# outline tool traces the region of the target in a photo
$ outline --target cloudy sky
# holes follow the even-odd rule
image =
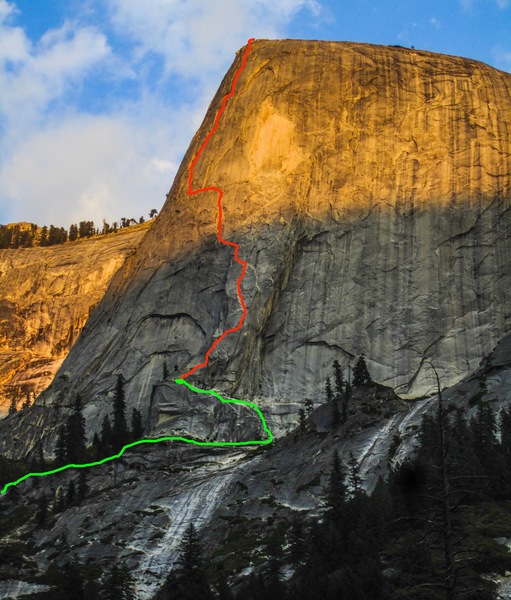
[[[474,58],[511,72],[511,0],[89,0],[0,0],[0,223],[24,221],[65,226],[80,220],[111,221],[126,217],[147,217],[150,208],[161,208],[178,165],[218,85],[238,50],[250,38],[304,38],[396,44]]]

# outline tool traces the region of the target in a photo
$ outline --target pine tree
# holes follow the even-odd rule
[[[477,445],[476,449],[480,461],[483,466],[491,466],[495,459],[497,442],[496,437],[496,432],[497,428],[495,415],[488,404],[479,405],[475,416],[470,420],[470,427],[473,436],[477,441]]]
[[[304,431],[306,426],[306,417],[305,410],[302,408],[300,408],[299,411],[299,427],[301,431]]]
[[[341,399],[344,395],[345,386],[344,379],[341,366],[337,359],[333,361],[334,373],[335,392],[337,397]]]
[[[281,600],[285,595],[285,589],[281,579],[280,571],[282,562],[282,547],[275,535],[271,535],[266,545],[266,553],[269,557],[266,581],[266,590],[265,599],[270,600]]]
[[[497,428],[496,417],[490,405],[486,404],[479,405],[475,416],[470,421],[470,430],[472,438],[476,443],[474,447],[476,455],[487,479],[487,483],[486,488],[493,497],[502,497],[507,486],[507,481],[504,481],[502,475],[502,468],[505,465],[496,436]]]
[[[332,404],[331,402],[332,408],[332,423],[333,427],[336,427],[340,425],[341,421],[341,415],[339,411],[338,401],[337,400],[333,400]]]
[[[48,244],[49,246],[54,245],[58,243],[58,232],[57,228],[53,225],[50,225],[48,236]]]
[[[42,527],[46,524],[48,513],[48,503],[46,495],[43,493],[37,502],[38,509],[35,515],[35,521],[38,527]]]
[[[350,452],[347,463],[348,469],[348,481],[354,495],[356,496],[360,494],[362,490],[362,478],[360,474],[360,470],[359,465],[352,452]]]
[[[69,229],[69,241],[76,241],[76,240],[78,237],[78,228],[76,224],[72,224]]]
[[[11,415],[12,415],[18,411],[17,407],[17,403],[15,398],[12,398],[10,404],[8,412],[9,417]]]
[[[56,462],[56,467],[62,466],[66,464],[67,454],[67,444],[66,427],[62,424],[59,429],[58,436],[55,448]]]
[[[330,377],[327,377],[325,387],[325,393],[327,402],[332,402],[334,397],[333,394]]]
[[[169,378],[169,374],[168,367],[166,361],[164,361],[162,367],[162,376],[164,381],[165,381]]]
[[[307,543],[305,529],[301,516],[297,515],[294,515],[291,521],[289,533],[289,538],[290,560],[291,564],[294,568],[296,572],[304,565],[307,557]]]
[[[353,375],[353,387],[359,387],[368,383],[372,382],[365,360],[365,356],[363,353],[359,358],[354,368]]]
[[[83,413],[82,399],[80,394],[76,394],[72,412],[66,422],[66,459],[68,463],[80,463],[85,459],[86,447],[85,419]]]
[[[97,432],[95,432],[93,436],[92,445],[92,452],[93,458],[94,460],[98,460],[103,457],[103,446],[100,438]]]
[[[203,568],[202,547],[200,543],[196,528],[193,523],[190,523],[186,530],[180,545],[180,555],[177,561],[178,566],[182,572],[191,575],[202,570]]]
[[[110,451],[114,441],[113,438],[113,432],[111,423],[109,417],[105,415],[102,422],[101,435],[100,437],[102,449],[105,453],[106,452]]]
[[[445,419],[445,426],[447,441],[449,468],[449,474],[462,484],[466,490],[468,484],[477,493],[482,492],[487,486],[487,479],[483,477],[485,474],[478,457],[476,448],[480,442],[475,439],[467,421],[464,417],[464,410],[457,407],[451,419]],[[436,436],[430,436],[429,448],[439,444],[438,433],[438,414],[432,421],[433,427],[435,427],[437,432]],[[432,453],[439,461],[440,457],[436,453]]]
[[[101,592],[102,588],[97,579],[98,578],[89,579],[85,582],[84,589],[84,600],[97,600],[102,597]]]
[[[177,561],[178,567],[175,574],[177,590],[174,591],[175,595],[183,600],[194,600],[200,598],[206,600],[212,598],[212,594],[207,579],[202,553],[202,549],[195,526],[191,522],[184,534],[180,547],[180,555]]]
[[[46,462],[44,458],[43,448],[41,442],[38,442],[37,445],[35,456],[35,461],[36,467],[40,473],[46,470]]]
[[[78,230],[78,234],[80,238],[90,237],[94,234],[95,230],[93,221],[82,221],[79,223]]]
[[[126,444],[128,436],[128,430],[126,418],[126,407],[123,376],[119,374],[117,380],[116,388],[114,393],[113,406],[113,421],[112,434],[114,450],[119,450]]]
[[[306,399],[305,402],[305,411],[308,417],[312,413],[314,409],[314,405],[312,400],[310,399]]]
[[[346,481],[345,483],[346,476],[337,451],[334,451],[331,465],[331,469],[326,490],[326,498],[327,516],[330,521],[339,526],[344,516],[347,494]]]
[[[89,487],[88,485],[86,469],[80,469],[78,478],[77,495],[78,500],[81,501],[88,495],[89,491]]]
[[[47,246],[48,244],[48,230],[47,226],[43,226],[42,228],[40,242],[40,246],[43,247]]]
[[[31,457],[29,470],[34,473],[37,472],[41,472],[45,471],[45,463],[42,446],[41,442],[37,442]],[[33,487],[39,487],[39,478],[35,477],[32,482]]]
[[[139,440],[143,437],[144,429],[142,421],[142,415],[139,409],[134,408],[132,411],[131,420],[131,437],[133,441]]]
[[[134,580],[126,566],[127,565],[115,563],[106,579],[102,596],[106,600],[134,600],[136,597],[134,589]]]
[[[345,379],[344,384],[344,391],[342,403],[341,416],[341,422],[346,423],[348,416],[348,408],[350,401],[352,397],[352,387],[349,381]]]
[[[460,415],[455,415],[455,422],[460,430],[460,435],[465,435],[465,442],[452,437],[452,426],[448,420],[437,370],[431,362],[427,361],[433,369],[437,384],[438,402],[437,409],[434,414],[423,419],[422,430],[419,437],[421,444],[415,461],[424,481],[418,489],[419,502],[412,514],[423,527],[423,531],[411,538],[412,544],[406,550],[408,561],[411,556],[409,571],[414,572],[418,565],[422,573],[416,587],[424,588],[425,593],[433,594],[435,589],[442,587],[444,591],[444,598],[451,600],[460,597],[461,588],[464,584],[463,570],[466,566],[479,560],[469,547],[465,545],[456,513],[465,502],[470,493],[466,488],[467,479],[457,462],[463,455],[458,446],[465,443],[465,454],[469,456],[470,435],[466,436],[466,429]],[[458,475],[453,475],[453,469],[458,471]],[[477,593],[476,598],[485,597]]]
[[[229,588],[227,579],[227,575],[223,564],[219,564],[217,568],[218,572],[214,586],[219,600],[233,600],[233,596]]]
[[[57,584],[52,597],[58,600],[67,600],[71,599],[76,600],[84,600],[84,579],[79,566],[77,562],[74,559],[72,562],[68,563],[63,566],[57,579]]]
[[[22,409],[26,409],[30,408],[31,404],[30,392],[29,394],[28,390],[25,394],[25,398],[22,404]]]
[[[73,479],[69,483],[66,494],[66,503],[68,506],[72,504],[75,501],[76,497],[76,489],[75,484]]]

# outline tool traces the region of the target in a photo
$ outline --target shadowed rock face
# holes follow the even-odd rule
[[[51,528],[35,531],[31,520],[11,534],[31,541],[32,556],[41,572],[54,560],[65,561],[71,555],[107,566],[120,557],[136,577],[139,597],[151,598],[176,558],[180,538],[190,522],[198,523],[207,552],[228,536],[235,518],[241,520],[240,535],[260,530],[267,518],[286,519],[296,510],[318,513],[334,449],[345,459],[353,451],[369,491],[388,467],[390,448],[399,433],[400,444],[392,451],[396,462],[412,452],[422,414],[435,408],[434,397],[405,404],[388,388],[372,384],[355,390],[346,425],[333,427],[331,407],[323,403],[323,383],[335,357],[344,365],[364,350],[374,379],[413,395],[435,387],[424,361],[432,359],[444,385],[456,383],[444,392],[445,401],[474,411],[471,400],[476,394],[496,410],[510,403],[510,187],[511,76],[476,62],[423,52],[355,44],[290,41],[256,41],[218,130],[196,167],[194,186],[216,185],[224,189],[225,237],[240,243],[240,255],[250,265],[242,287],[249,311],[242,331],[227,338],[213,355],[210,366],[190,379],[190,383],[218,389],[222,394],[257,401],[275,433],[283,437],[261,449],[194,448],[184,444],[140,445],[117,460],[89,470],[90,495],[83,503],[55,516]],[[235,289],[239,271],[229,250],[216,242],[216,197],[207,193],[187,198],[187,169],[210,128],[242,58],[240,54],[223,82],[185,158],[160,216],[136,252],[117,273],[51,386],[31,409],[0,423],[0,451],[12,457],[24,456],[41,437],[47,455],[53,452],[54,434],[77,390],[83,394],[89,435],[98,430],[103,415],[111,411],[110,393],[120,372],[125,378],[128,405],[143,410],[147,434],[186,433],[205,439],[245,439],[260,434],[257,421],[247,408],[221,404],[213,397],[192,395],[171,380],[201,360],[215,337],[237,323],[241,313]],[[32,509],[42,489],[53,499],[77,474],[71,470],[47,478],[43,489],[24,481],[19,487],[19,503]],[[7,568],[0,589],[4,596],[35,592],[33,571]],[[316,406],[302,430],[282,435],[297,426],[297,410],[309,396]],[[164,360],[171,375],[164,381],[161,375]],[[17,504],[13,501],[5,508],[12,514]]]
[[[0,564],[0,597],[7,598],[44,591],[34,581],[34,563],[41,574],[53,563],[63,564],[72,556],[84,564],[92,564],[107,570],[118,560],[124,561],[135,578],[138,598],[149,600],[165,579],[179,554],[179,544],[189,523],[197,524],[206,553],[222,554],[223,560],[233,556],[248,569],[254,555],[240,559],[240,546],[221,546],[227,538],[268,535],[274,526],[267,523],[289,522],[293,514],[319,515],[323,509],[322,499],[328,482],[333,452],[338,452],[344,463],[351,452],[359,465],[365,489],[371,491],[379,478],[387,473],[389,465],[395,466],[409,456],[417,442],[417,431],[424,414],[432,414],[438,408],[435,396],[409,403],[399,400],[390,388],[370,383],[354,390],[345,425],[333,426],[332,405],[324,403],[313,411],[302,427],[263,448],[201,448],[172,443],[136,447],[119,459],[88,470],[89,496],[78,506],[74,505],[51,517],[50,527],[40,528],[29,517],[22,526],[13,527],[3,544],[30,543],[26,551],[30,558],[25,565]],[[507,335],[475,373],[442,393],[446,405],[465,410],[467,419],[477,413],[476,397],[497,412],[511,403],[511,335]],[[70,470],[49,477],[39,486],[29,481],[21,483],[17,493],[0,497],[1,513],[14,520],[20,508],[31,515],[42,493],[52,502],[77,476],[76,471]]]
[[[242,330],[229,336],[212,355],[211,365],[189,380],[201,387],[214,387],[227,395],[257,400],[278,435],[296,421],[297,406],[306,396],[318,400],[335,357],[345,366],[364,350],[373,378],[406,395],[420,395],[434,383],[423,366],[425,358],[434,361],[446,386],[472,371],[510,328],[511,144],[511,76],[474,61],[413,50],[350,43],[256,40],[218,129],[195,167],[193,187],[216,185],[224,190],[224,237],[240,244],[240,255],[249,265],[242,287],[249,313]],[[172,434],[177,397],[161,376],[164,360],[172,378],[201,361],[215,337],[238,323],[241,312],[235,289],[240,270],[229,249],[216,243],[217,211],[213,192],[187,197],[188,167],[212,125],[242,58],[240,52],[216,95],[184,159],[161,213],[132,259],[123,266],[50,387],[38,400],[35,410],[12,421],[9,440],[0,434],[0,450],[13,456],[27,453],[42,429],[54,430],[57,407],[68,405],[79,390],[88,404],[86,414],[90,435],[99,428],[103,414],[110,410],[109,394],[119,373],[125,377],[128,408],[139,407],[146,419],[146,432],[166,430]],[[180,433],[212,435],[211,410],[199,424],[198,419],[180,420]],[[221,439],[238,439],[242,428],[234,424],[222,430]],[[184,413],[194,401],[182,397]]]
[[[39,247],[0,251],[0,414],[6,411],[11,399],[23,401],[26,393],[36,396],[46,388],[66,357],[94,307],[102,298],[113,276],[140,241],[147,230],[146,226],[122,231],[117,234],[50,247]]]

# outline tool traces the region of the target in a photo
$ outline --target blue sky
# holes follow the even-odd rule
[[[511,0],[355,0],[77,0],[0,0],[0,219],[0,223],[24,220],[67,227],[77,220],[111,221],[126,217],[146,216],[151,208],[160,209],[180,161],[236,51],[250,38],[301,38],[395,44],[477,59],[511,73]]]

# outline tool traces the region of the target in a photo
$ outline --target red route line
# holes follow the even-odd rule
[[[188,182],[188,196],[194,195],[208,191],[214,191],[218,193],[218,228],[217,232],[218,240],[223,244],[234,248],[234,257],[237,263],[242,264],[242,271],[237,282],[237,287],[238,297],[243,310],[243,313],[237,326],[227,330],[218,338],[214,341],[212,345],[206,353],[204,361],[196,365],[179,378],[184,379],[191,375],[197,370],[207,366],[211,354],[219,343],[228,335],[241,329],[247,314],[247,310],[241,288],[241,283],[246,273],[247,263],[239,258],[239,245],[234,242],[226,240],[222,237],[222,228],[223,214],[222,203],[223,191],[217,187],[211,186],[193,190],[192,187],[193,171],[194,167],[211,138],[218,128],[219,124],[220,118],[226,107],[227,101],[234,95],[237,81],[239,76],[244,69],[251,46],[256,38],[250,38],[247,43],[247,47],[244,53],[241,65],[234,76],[230,92],[224,96],[221,107],[217,114],[214,125],[202,144],[190,166]]]

